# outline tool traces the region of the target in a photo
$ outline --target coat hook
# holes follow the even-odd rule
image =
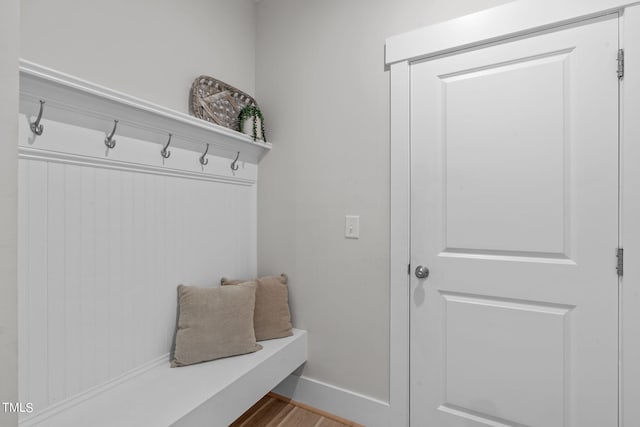
[[[116,144],[116,140],[112,138],[115,134],[118,122],[118,120],[114,120],[114,126],[111,132],[105,139],[105,144],[109,149],[113,149]]]
[[[164,159],[168,159],[170,157],[171,153],[169,150],[168,152],[168,148],[171,142],[172,136],[171,132],[170,134],[169,132],[169,138],[167,142],[164,146],[162,150],[161,149],[161,154]]]
[[[45,103],[45,101],[40,100],[40,105],[39,112],[37,118],[34,122],[30,123],[30,128],[34,134],[38,136],[42,135],[43,131],[43,125],[40,124],[41,119],[43,114],[43,107]]]
[[[207,153],[209,148],[209,144],[206,145],[206,149],[205,151],[202,155],[199,160],[201,164],[203,166],[208,164],[209,160],[204,157],[208,154]]]
[[[240,153],[238,150],[235,160],[231,163],[231,167],[230,165],[232,171],[237,171],[239,167],[239,166],[237,163],[237,162],[239,158]]]

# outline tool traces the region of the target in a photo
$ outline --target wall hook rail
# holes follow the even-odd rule
[[[208,164],[209,160],[205,158],[208,152],[209,148],[209,144],[206,144],[206,149],[204,153],[202,155],[199,160],[201,165],[203,165],[203,166]]]
[[[113,138],[115,134],[117,128],[118,122],[118,120],[114,120],[114,126],[111,132],[105,139],[105,144],[109,149],[113,149],[114,148],[116,144],[116,140],[114,139]]]
[[[40,123],[43,114],[43,110],[45,102],[45,101],[40,100],[40,106],[38,115],[35,121],[35,122],[30,123],[30,128],[33,133],[38,136],[42,135],[44,126]]]
[[[168,159],[170,157],[171,153],[169,150],[168,152],[168,148],[171,142],[172,136],[171,132],[170,134],[169,132],[169,138],[167,142],[164,146],[162,150],[161,149],[161,154],[164,159]]]
[[[238,151],[236,156],[234,160],[231,164],[230,167],[232,171],[237,171],[239,167],[239,166],[237,163],[237,162],[239,158],[240,152]]]

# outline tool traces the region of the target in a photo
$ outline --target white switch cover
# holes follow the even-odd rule
[[[355,239],[359,239],[359,216],[351,215],[345,215],[345,238]]]

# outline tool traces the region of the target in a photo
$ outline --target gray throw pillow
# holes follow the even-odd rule
[[[254,318],[254,328],[257,341],[265,340],[289,336],[293,335],[290,311],[288,300],[288,277],[284,274],[277,276],[266,276],[256,279],[257,285]],[[239,280],[230,280],[226,278],[221,278],[221,284],[225,287],[229,287],[225,285],[241,285],[245,283],[255,283],[253,282],[243,282]]]
[[[241,286],[210,288],[204,288],[182,285],[178,286],[178,322],[175,340],[175,345],[171,359],[171,367],[179,367],[230,356],[254,352],[263,348],[256,342],[253,324],[256,282],[245,282]]]

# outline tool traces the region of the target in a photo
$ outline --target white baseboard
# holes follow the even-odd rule
[[[302,376],[290,375],[272,391],[276,393],[335,415],[364,425],[368,427],[390,427],[390,407],[388,402],[381,401],[355,392],[344,389],[313,379]]]

